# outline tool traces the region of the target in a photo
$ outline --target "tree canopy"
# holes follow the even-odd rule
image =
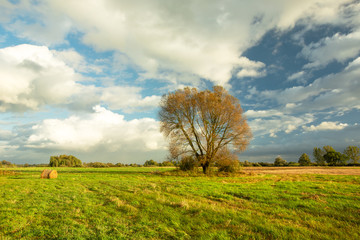
[[[214,163],[217,153],[222,149],[226,148],[232,151],[241,152],[246,149],[252,136],[251,131],[244,116],[238,99],[232,96],[221,86],[215,86],[212,91],[208,90],[200,91],[194,88],[185,88],[163,96],[160,105],[160,109],[159,116],[161,124],[161,131],[169,140],[169,148],[171,156],[175,158],[192,155],[202,167],[205,174],[209,166]]]
[[[49,166],[52,167],[60,167],[64,166],[69,167],[81,167],[83,166],[81,160],[71,155],[62,155],[58,156],[51,156],[50,159]]]
[[[316,147],[313,150],[313,155],[315,159],[316,164],[321,165],[325,165],[325,158],[324,160],[325,151],[323,149]]]
[[[339,165],[345,165],[345,164],[348,159],[346,155],[344,154],[339,153],[341,152],[337,152],[334,150],[330,150],[332,151],[328,151],[324,156],[325,161],[329,164],[328,165],[334,166]]]
[[[156,166],[159,164],[157,162],[151,159],[152,160],[149,160],[145,161],[144,165],[142,165],[148,167],[151,166]]]
[[[344,150],[344,154],[348,156],[348,157],[352,162],[353,164],[357,164],[359,162],[360,158],[360,151],[359,147],[355,146],[349,146]]]

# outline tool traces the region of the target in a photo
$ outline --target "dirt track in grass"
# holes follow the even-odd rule
[[[247,173],[251,173],[272,174],[315,174],[336,175],[360,175],[360,167],[244,167],[242,170]]]

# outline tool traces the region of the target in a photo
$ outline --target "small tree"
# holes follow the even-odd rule
[[[324,160],[325,151],[323,149],[315,147],[313,150],[313,155],[315,159],[316,164],[321,166],[325,165],[325,158]]]
[[[302,166],[307,166],[311,165],[311,162],[309,156],[305,153],[303,153],[300,157],[298,161],[298,163]]]
[[[275,159],[274,164],[274,166],[285,166],[287,164],[286,160],[284,160],[281,156],[277,156]]]
[[[349,146],[344,150],[344,154],[350,159],[348,160],[351,160],[353,164],[358,164],[358,163],[360,159],[360,151],[359,147],[355,146]]]

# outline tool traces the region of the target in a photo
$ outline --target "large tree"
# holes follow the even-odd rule
[[[246,120],[242,113],[242,109],[238,99],[230,95],[223,87],[215,86],[212,91],[208,90],[200,91],[194,88],[185,88],[163,96],[160,105],[160,110],[159,115],[161,123],[161,132],[168,138],[170,143],[169,149],[172,157],[176,157],[190,155],[194,156],[203,169],[205,174],[209,166],[215,162],[217,153],[224,148],[239,152],[244,151],[248,145],[252,135]]]

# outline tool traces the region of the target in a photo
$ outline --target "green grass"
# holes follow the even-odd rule
[[[225,177],[187,176],[168,174],[157,174],[153,172],[170,171],[166,168],[111,168],[101,169],[79,168],[57,168],[59,175],[57,179],[39,179],[42,168],[15,168],[16,175],[0,175],[0,239],[169,239],[360,239],[360,176],[310,175],[242,175]]]

